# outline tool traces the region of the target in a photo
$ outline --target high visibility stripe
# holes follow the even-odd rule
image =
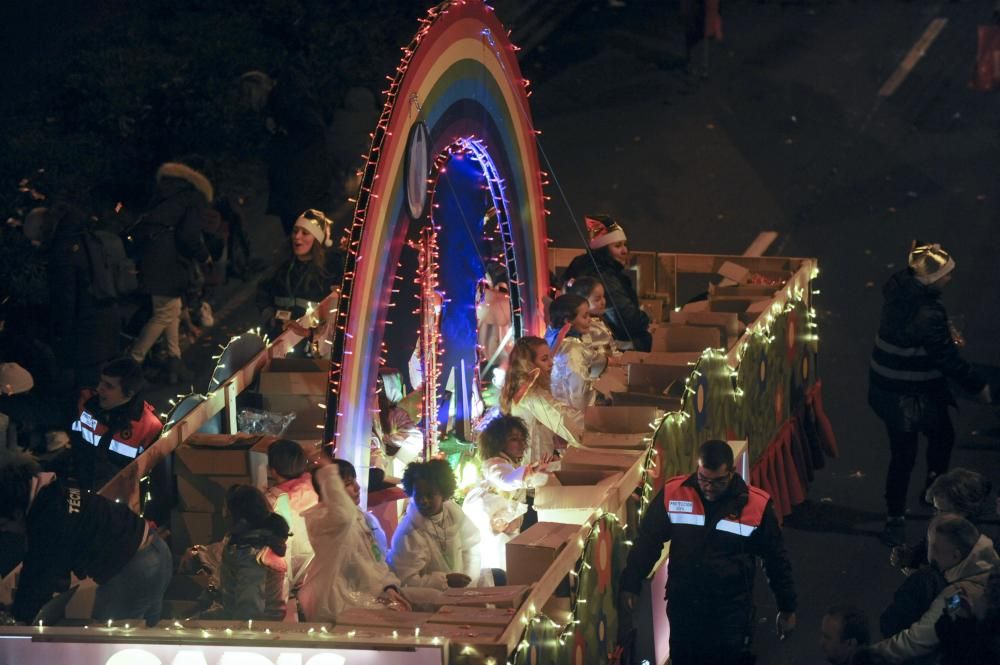
[[[755,531],[756,526],[744,524],[727,520],[720,520],[716,525],[717,530],[723,531],[746,537],[751,535]]]
[[[885,341],[878,335],[875,336],[875,346],[880,349],[888,353],[899,356],[911,357],[918,356],[926,356],[927,352],[925,348],[921,347],[900,347]]]
[[[943,378],[943,373],[938,370],[916,371],[891,369],[881,365],[873,359],[870,362],[871,369],[876,373],[890,379],[906,381],[924,381],[934,379]]]
[[[139,449],[138,449],[118,440],[112,439],[109,448],[110,450],[130,458],[135,458],[139,452]]]
[[[705,523],[705,516],[696,514],[686,513],[669,512],[668,515],[672,523],[677,524],[686,524],[703,526]]]

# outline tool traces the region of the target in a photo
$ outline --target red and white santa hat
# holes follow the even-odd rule
[[[319,242],[325,247],[332,247],[331,229],[332,225],[330,221],[323,212],[315,209],[308,209],[299,216],[294,224],[293,228],[301,228],[311,234]]]
[[[585,216],[585,221],[588,233],[590,249],[594,250],[619,242],[625,242],[627,239],[625,232],[615,220],[607,215],[596,215],[592,216]]]

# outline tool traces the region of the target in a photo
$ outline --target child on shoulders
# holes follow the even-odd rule
[[[404,589],[412,598],[415,588],[439,592],[451,587],[479,586],[481,574],[479,545],[481,538],[478,528],[452,499],[457,485],[452,469],[445,459],[433,459],[427,462],[410,463],[403,474],[403,487],[410,500],[407,511],[393,537],[388,561],[401,581]]]
[[[500,397],[500,409],[502,413],[515,416],[523,420],[527,428],[527,450],[524,457],[526,462],[540,462],[555,452],[554,436],[558,436],[571,446],[577,446],[583,431],[583,411],[554,399],[550,387],[550,376],[553,365],[552,354],[545,339],[526,335],[518,340],[510,354],[508,371]]]

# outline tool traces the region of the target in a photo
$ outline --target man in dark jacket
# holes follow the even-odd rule
[[[143,618],[149,626],[159,621],[163,596],[172,574],[172,559],[169,549],[149,524],[122,505],[63,481],[50,473],[43,473],[31,457],[19,454],[7,457],[0,464],[0,517],[22,526],[26,534],[27,546],[13,604],[13,615],[19,622],[34,622],[39,612],[54,595],[68,590],[71,572],[80,578],[91,577],[98,585],[93,613],[97,620]]]
[[[199,265],[210,261],[210,255],[204,241],[202,224],[209,213],[213,195],[212,185],[204,175],[181,163],[164,163],[158,170],[156,176],[156,191],[150,208],[136,225],[132,233],[137,248],[141,289],[152,298],[153,315],[140,332],[131,349],[131,356],[140,363],[161,334],[166,336],[170,383],[176,383],[184,373],[180,361],[179,331],[183,296],[192,280],[194,269]]]
[[[71,427],[74,475],[84,489],[96,492],[116,474],[156,441],[162,429],[162,423],[156,415],[154,408],[139,395],[142,379],[142,367],[130,357],[107,363],[102,369],[96,392],[83,403],[78,418]]]
[[[664,542],[671,542],[666,593],[670,626],[670,654],[673,665],[735,665],[752,661],[750,645],[754,621],[752,594],[756,557],[761,557],[778,606],[777,629],[782,636],[795,628],[796,595],[789,562],[783,544],[781,531],[767,492],[747,485],[735,472],[732,450],[725,441],[711,440],[701,444],[697,473],[670,479],[648,507],[639,527],[639,534],[621,577],[622,606],[633,609],[642,583],[660,557]]]
[[[597,215],[585,217],[589,238],[590,252],[575,257],[562,276],[565,283],[580,276],[593,276],[603,283],[607,302],[606,319],[616,340],[632,344],[632,348],[638,351],[649,352],[651,347],[650,318],[640,307],[637,291],[626,271],[628,256],[627,237],[621,226],[608,215]]]
[[[883,288],[884,303],[870,363],[868,403],[888,429],[891,454],[885,488],[888,518],[882,540],[891,546],[903,542],[907,491],[918,448],[918,436],[921,432],[928,439],[926,488],[937,476],[947,471],[955,436],[948,409],[955,404],[947,381],[952,380],[984,402],[991,402],[988,385],[959,354],[960,338],[953,329],[941,300],[942,288],[951,280],[956,261],[938,245],[919,245],[914,241],[908,259],[909,267],[893,275]]]

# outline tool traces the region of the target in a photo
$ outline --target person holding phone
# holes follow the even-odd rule
[[[956,616],[967,615],[982,618],[986,611],[985,595],[987,582],[991,574],[1000,567],[1000,562],[991,540],[980,533],[973,523],[958,515],[946,513],[935,516],[927,530],[929,562],[943,573],[948,584],[938,595],[920,619],[907,628],[875,644],[873,648],[892,662],[900,662],[923,656],[932,657],[940,651],[940,642],[936,626],[939,620],[947,613]]]

